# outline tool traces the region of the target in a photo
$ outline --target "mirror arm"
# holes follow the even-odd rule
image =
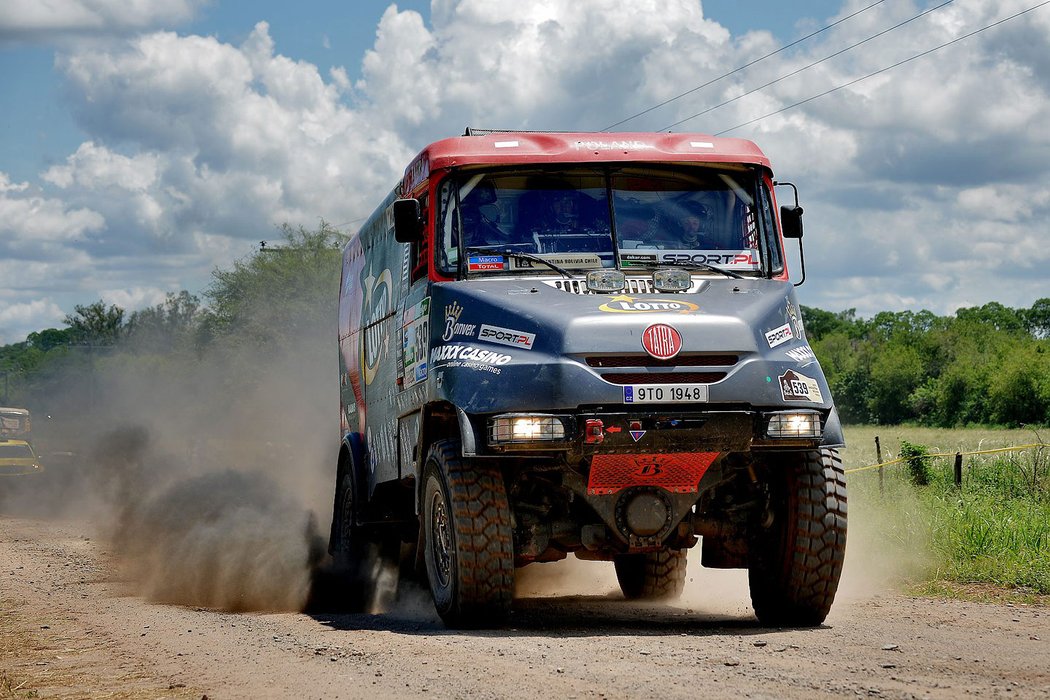
[[[793,283],[793,287],[799,287],[806,281],[806,274],[804,256],[804,250],[801,235],[798,240],[800,260],[801,278],[799,282]],[[792,188],[794,196],[794,207],[799,207],[798,189],[793,183],[787,182],[781,182],[773,180],[773,186],[788,186]]]

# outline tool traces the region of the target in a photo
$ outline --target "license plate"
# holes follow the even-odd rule
[[[623,387],[623,401],[628,404],[643,403],[685,403],[708,402],[708,384],[650,384],[648,385],[628,385]]]

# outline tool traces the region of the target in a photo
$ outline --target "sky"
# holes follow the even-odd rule
[[[941,315],[993,301],[1021,308],[1050,295],[1050,7],[1044,0],[821,0],[793,3],[776,0],[411,0],[403,2],[163,0],[4,0],[0,5],[0,345],[21,341],[31,332],[58,326],[77,305],[102,300],[131,311],[161,303],[171,291],[204,292],[215,271],[251,254],[261,240],[278,241],[281,223],[314,229],[322,220],[350,233],[400,178],[410,159],[429,142],[462,133],[464,127],[597,131],[632,117],[617,130],[719,133],[754,140],[770,158],[777,178],[797,184],[805,214],[806,284],[798,289],[801,303],[833,311],[855,308],[858,314],[927,309]],[[788,242],[789,260],[798,268],[797,250]]]

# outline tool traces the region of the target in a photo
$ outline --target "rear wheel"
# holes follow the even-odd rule
[[[688,550],[675,550],[669,549],[662,551],[620,555],[615,558],[614,565],[618,582],[625,598],[635,600],[672,600],[678,598],[684,590]]]
[[[829,612],[834,599],[843,566],[846,540],[846,486],[841,461],[836,450],[826,450],[784,454],[780,463],[771,465],[771,518],[768,524],[758,528],[752,547],[749,575],[751,598],[756,615],[763,624],[774,626],[813,626],[821,624]]]
[[[339,483],[335,504],[332,547],[333,567],[339,583],[338,605],[353,611],[366,610],[370,605],[372,594],[372,548],[363,529],[356,525],[355,518],[356,506],[356,488],[351,470],[345,469]]]
[[[373,612],[389,607],[396,595],[398,582],[397,555],[400,549],[400,540],[393,531],[383,531],[357,524],[357,512],[361,505],[358,500],[357,485],[349,464],[342,472],[338,487],[333,518],[333,539],[331,549],[336,590],[327,596],[336,607],[353,612]]]
[[[472,627],[496,625],[505,620],[509,613],[513,592],[514,557],[510,507],[502,474],[497,470],[460,458],[460,443],[455,440],[443,440],[434,444],[429,453],[424,474],[422,510],[425,530],[424,559],[430,587],[438,613],[449,627]]]

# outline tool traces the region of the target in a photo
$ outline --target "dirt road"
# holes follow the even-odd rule
[[[508,630],[456,632],[443,629],[422,592],[412,593],[387,614],[232,613],[146,602],[121,575],[106,542],[77,521],[50,521],[0,516],[0,697],[356,698],[419,697],[638,697],[685,698],[738,696],[763,698],[845,696],[895,698],[1050,697],[1050,608],[914,599],[893,594],[850,594],[848,581],[825,626],[815,629],[774,630],[760,627],[749,611],[745,579],[737,572],[693,571],[681,605],[648,607],[618,600],[608,568],[591,563],[561,568],[538,589],[535,575],[520,580],[519,589],[534,596],[519,600]]]

